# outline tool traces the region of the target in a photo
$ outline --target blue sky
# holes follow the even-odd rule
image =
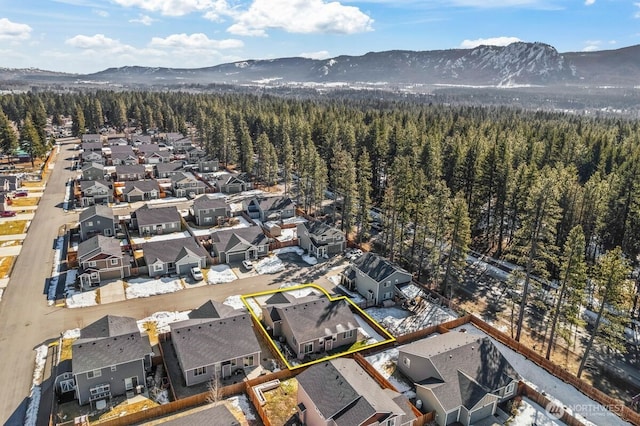
[[[323,58],[395,49],[428,50],[474,47],[479,44],[506,44],[516,40],[544,42],[556,47],[559,52],[615,49],[640,43],[640,1],[604,0],[368,0],[27,0],[0,0],[0,67],[22,68],[31,67],[57,71],[85,73],[96,72],[109,67],[131,65],[175,67],[202,67],[240,60],[300,56]]]

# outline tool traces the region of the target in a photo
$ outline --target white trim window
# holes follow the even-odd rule
[[[154,264],[153,267],[153,271],[156,272],[160,272],[164,270],[164,265],[162,264]]]
[[[119,259],[117,258],[114,258],[110,259],[110,263],[113,267],[114,266],[118,265]]]
[[[343,333],[343,338],[346,339],[352,338],[354,335],[355,330],[353,329],[351,329]]]
[[[506,388],[505,392],[505,396],[509,395],[513,393],[515,389],[515,382],[512,381]]]
[[[87,375],[87,379],[91,379],[101,377],[101,370],[99,369],[95,370],[93,370],[86,373]]]
[[[303,353],[306,354],[313,352],[313,342],[308,342],[310,343],[305,343],[303,346]]]
[[[199,367],[194,370],[194,376],[200,376],[206,374],[206,366],[204,367]]]
[[[246,367],[254,366],[255,360],[255,359],[254,355],[250,355],[243,358],[243,366]]]

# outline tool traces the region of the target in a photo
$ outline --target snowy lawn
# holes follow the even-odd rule
[[[236,280],[237,277],[231,268],[227,265],[218,265],[212,266],[207,274],[207,280],[209,284],[218,284],[231,282]]]
[[[606,410],[596,402],[590,399],[572,386],[562,381],[534,363],[491,337],[492,341],[508,361],[530,386],[540,392],[544,391],[547,397],[562,406],[567,412],[571,413],[585,424],[605,424],[609,426],[628,424],[614,414]],[[455,332],[463,328],[469,333],[488,336],[470,323],[451,330]]]
[[[453,320],[458,317],[453,312],[424,300],[419,308],[414,312],[397,307],[391,307],[387,308],[381,307],[374,307],[366,309],[365,312],[383,326],[394,335],[402,335],[414,332],[430,326],[436,325]]]
[[[355,315],[356,320],[358,321],[359,325],[358,331],[367,337],[367,344],[372,344],[383,341],[388,340],[381,335],[373,328],[359,315]]]
[[[244,415],[247,421],[251,422],[257,419],[254,409],[252,405],[245,394],[240,394],[242,395],[235,396],[226,400],[231,402],[233,406],[240,410]]]
[[[393,348],[365,357],[365,359],[400,392],[409,398],[415,397],[415,393],[413,390],[413,384],[400,373],[397,371],[398,349],[396,348]]]
[[[32,382],[32,386],[24,424],[26,426],[36,426],[37,418],[40,402],[41,394],[41,386],[40,388],[42,374],[45,364],[48,351],[48,347],[45,345],[40,345],[36,350],[35,365]]]
[[[236,309],[247,309],[243,302],[240,295],[235,295],[227,298],[223,303]],[[256,302],[254,298],[245,298],[245,300],[250,307],[254,314],[260,319],[262,315],[260,305]]]
[[[543,426],[556,426],[564,423],[554,421],[548,416],[545,409],[533,401],[525,397],[524,397],[518,410],[518,414],[511,419],[510,426],[528,426],[532,425]]]
[[[365,303],[366,299],[358,293],[350,291],[340,284],[341,279],[340,275],[335,275],[328,277],[329,281],[336,285],[340,292],[346,295],[351,299],[354,304],[359,305]]]
[[[276,256],[270,256],[265,258],[264,258],[255,264],[255,269],[258,274],[272,274],[280,272],[284,270],[285,266],[281,259]]]
[[[126,295],[127,299],[147,297],[160,294],[172,293],[183,289],[183,284],[180,278],[162,277],[164,278],[152,279],[140,279],[142,278],[132,279],[127,281]]]
[[[179,321],[183,321],[189,319],[188,314],[192,311],[174,312],[161,311],[151,314],[153,315],[137,321],[138,328],[142,332],[146,332],[145,323],[155,323],[156,327],[156,331],[158,334],[168,332],[170,331],[170,324]]]
[[[319,262],[315,257],[305,254],[303,249],[298,246],[290,246],[279,249],[274,250],[273,253],[277,255],[287,253],[295,253],[299,255],[303,261],[310,265],[315,265]]]
[[[85,292],[72,294],[66,298],[66,306],[69,308],[77,308],[91,306],[96,306],[97,304],[96,297],[97,299],[96,291],[94,290]]]

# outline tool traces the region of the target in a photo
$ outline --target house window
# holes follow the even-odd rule
[[[194,370],[194,376],[200,376],[206,374],[206,367],[199,367]]]
[[[97,264],[96,261],[89,261],[88,264],[89,267],[96,267]]]
[[[410,358],[409,358],[405,356],[402,361],[404,366],[408,367],[409,369],[410,367]]]
[[[389,287],[391,285],[391,281],[387,281],[384,283],[384,287]]]
[[[117,366],[111,366],[111,372],[115,372],[117,370]]]
[[[101,375],[101,370],[99,369],[97,370],[95,370],[87,372],[87,379],[91,379],[100,377]]]
[[[354,335],[354,329],[350,329],[343,334],[343,338],[346,339],[352,338]]]
[[[516,383],[512,382],[507,386],[505,393],[505,396],[509,395],[513,393],[515,388],[515,384]]]
[[[303,353],[307,354],[312,352],[313,350],[313,342],[309,342],[311,343],[305,343],[303,347]]]
[[[156,272],[160,272],[164,270],[164,268],[162,264],[154,264],[153,267],[153,271]]]
[[[93,225],[93,221],[87,221],[86,224],[88,227],[92,227]]]
[[[93,396],[101,395],[110,393],[110,384],[104,384],[100,385],[90,389],[90,395]]]
[[[250,355],[243,358],[243,366],[246,367],[253,366],[254,364],[254,355]]]
[[[232,367],[236,367],[237,365],[237,359],[233,358],[235,359],[230,360],[230,364]]]
[[[396,425],[396,421],[397,417],[393,417],[389,419],[386,422],[382,423],[382,426],[394,426]]]
[[[113,265],[118,265],[119,259],[115,258],[111,259],[110,260],[110,264]]]
[[[383,298],[384,300],[389,299],[391,299],[392,295],[392,292],[387,292],[383,294]]]

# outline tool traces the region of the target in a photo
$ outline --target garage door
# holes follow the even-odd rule
[[[491,403],[471,413],[470,418],[470,422],[469,422],[471,425],[475,423],[480,420],[492,415],[494,411],[493,412],[494,407],[494,403]]]
[[[231,253],[227,254],[227,262],[230,263],[240,262],[246,258],[245,256],[245,252],[241,252],[239,253]]]
[[[199,266],[199,262],[195,262],[189,264],[177,265],[177,273],[180,275],[185,275],[189,274],[191,267],[198,266]]]

